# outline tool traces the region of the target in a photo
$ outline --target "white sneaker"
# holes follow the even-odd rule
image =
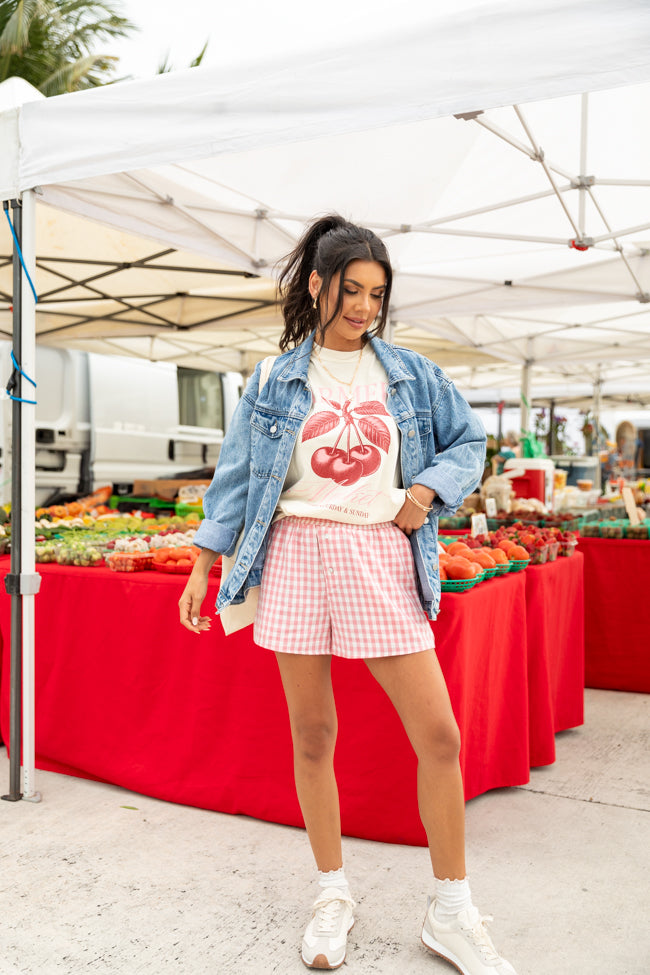
[[[302,944],[302,960],[307,967],[319,969],[335,969],[341,966],[345,960],[347,939],[347,935],[354,923],[353,910],[356,905],[352,898],[343,891],[336,888],[330,888],[322,891],[314,903],[312,918],[307,927]]]
[[[434,901],[430,898],[422,932],[422,941],[428,949],[451,963],[464,975],[517,975],[512,965],[498,954],[487,931],[486,922],[493,920],[488,916],[482,917],[473,905],[449,921],[439,921],[434,914]]]

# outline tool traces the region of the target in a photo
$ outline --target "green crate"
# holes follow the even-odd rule
[[[629,526],[629,521],[625,519],[617,519],[600,521],[600,538],[625,538],[628,524]]]
[[[439,518],[439,527],[442,529],[457,529],[457,530],[469,528],[471,523],[469,517],[459,516],[454,516],[452,517],[443,517]]]

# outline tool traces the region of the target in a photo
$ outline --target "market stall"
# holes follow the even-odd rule
[[[569,559],[558,559],[552,566],[544,565],[530,566],[525,572],[526,588],[530,749],[530,767],[554,763],[555,758],[554,733],[583,724],[584,713],[584,658],[579,649],[584,646],[583,578],[583,556],[578,551]]]
[[[225,639],[217,622],[210,633],[197,638],[177,624],[177,601],[184,583],[183,576],[154,572],[117,573],[104,568],[41,564],[43,579],[36,620],[36,751],[38,768],[99,778],[162,799],[290,824],[302,824],[293,784],[291,743],[286,710],[273,654],[254,645],[250,628]],[[577,556],[483,582],[467,593],[444,593],[441,615],[432,628],[463,740],[461,762],[467,799],[492,788],[526,783],[530,771],[529,741],[549,760],[555,726],[568,700],[573,701],[572,720],[581,724],[582,648],[570,607],[581,607],[582,560]],[[335,758],[341,791],[344,833],[392,842],[425,843],[416,803],[416,760],[394,710],[361,661],[334,661],[333,674],[341,730]],[[577,594],[573,601],[567,594],[568,627],[562,632],[541,627],[539,600],[557,601],[563,592]],[[8,728],[8,654],[4,654],[0,722],[4,737]],[[550,717],[532,728],[528,714],[540,714],[539,700],[548,701]],[[9,616],[6,599],[0,605],[0,634],[8,640]],[[215,598],[219,580],[211,580],[209,597]],[[532,633],[535,664],[532,668],[528,639]],[[361,749],[366,757],[362,767],[357,760]],[[7,572],[7,558],[1,559],[0,570]]]
[[[647,584],[650,568],[650,541],[636,540],[628,538],[603,538],[581,537],[580,544],[585,564],[585,686],[650,693],[650,603],[648,599]]]

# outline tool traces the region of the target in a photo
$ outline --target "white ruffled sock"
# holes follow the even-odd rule
[[[434,893],[435,899],[434,914],[439,921],[451,920],[459,913],[472,905],[471,895],[468,878],[460,880],[440,879],[434,877]]]
[[[336,888],[342,890],[349,896],[350,892],[343,866],[339,869],[326,872],[318,871],[318,883],[321,890]]]

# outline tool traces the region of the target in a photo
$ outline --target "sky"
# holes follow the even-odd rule
[[[227,2],[214,0],[119,0],[121,12],[139,27],[140,31],[125,40],[108,42],[97,51],[120,56],[119,76],[151,77],[168,51],[173,68],[185,68],[197,56],[206,40],[210,42],[203,64],[215,66],[236,62],[242,58],[264,57],[304,43],[306,47],[315,47],[338,38],[349,40],[355,36],[365,44],[375,31],[380,31],[385,19],[384,14],[395,10],[395,0],[328,0],[327,4],[310,3],[305,0],[238,0]],[[404,22],[417,17],[423,10],[434,11],[438,0],[407,0]],[[465,6],[482,4],[486,0],[457,0]]]
[[[111,41],[99,48],[97,53],[111,53],[120,56],[119,78],[127,75],[139,78],[152,76],[168,51],[174,69],[186,68],[198,54],[207,39],[209,43],[203,64],[211,66],[224,65],[303,47],[309,49],[334,42],[369,44],[375,34],[381,34],[387,24],[395,20],[396,0],[328,0],[324,3],[304,0],[174,0],[115,0],[124,15],[141,29],[125,40]],[[400,25],[406,27],[421,20],[423,13],[428,18],[449,17],[449,0],[401,0],[399,8]],[[455,12],[494,5],[495,0],[453,0]]]

